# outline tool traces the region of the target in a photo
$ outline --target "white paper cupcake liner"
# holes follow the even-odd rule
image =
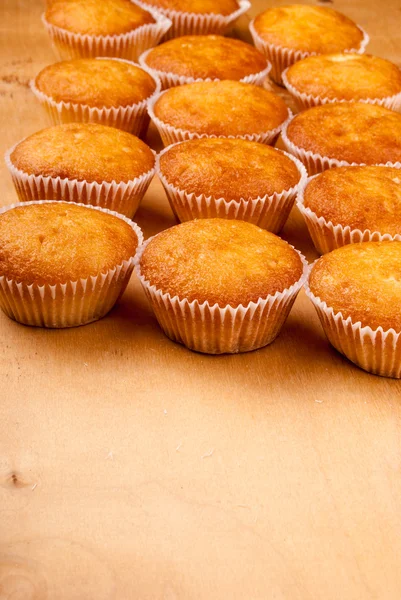
[[[74,33],[53,25],[47,21],[43,13],[42,21],[52,41],[53,48],[57,57],[61,60],[80,58],[107,57],[117,57],[135,61],[147,49],[156,46],[171,26],[171,21],[161,14],[149,9],[149,11],[155,19],[155,23],[146,24],[124,34],[99,36],[84,34]]]
[[[283,84],[299,106],[300,110],[304,110],[316,106],[330,103],[349,102],[360,102],[370,104],[376,104],[395,111],[399,110],[401,106],[401,92],[397,94],[390,96],[378,98],[357,98],[354,100],[350,100],[334,98],[330,98],[315,96],[298,91],[287,79],[288,67],[282,74],[282,80]]]
[[[197,82],[210,81],[218,81],[218,78],[197,78],[181,75],[171,72],[162,71],[149,66],[146,61],[148,55],[153,49],[151,48],[143,53],[139,58],[138,62],[141,67],[150,71],[160,80],[162,89],[164,90],[173,87]],[[267,60],[267,65],[265,69],[256,73],[249,74],[238,81],[255,85],[262,86],[268,75],[271,69],[271,65]]]
[[[301,51],[272,44],[267,42],[256,32],[253,19],[250,23],[249,28],[256,48],[265,54],[265,55],[272,64],[272,68],[270,76],[277,84],[282,85],[282,72],[287,68],[296,62],[303,59],[318,53],[315,52]],[[366,31],[358,25],[359,30],[363,33],[363,38],[358,49],[352,48],[343,51],[345,52],[353,52],[363,54],[365,51],[370,39]]]
[[[251,3],[247,0],[238,0],[239,9],[228,15],[190,13],[156,7],[140,0],[135,0],[135,4],[150,12],[152,8],[167,18],[172,22],[172,27],[165,33],[164,40],[166,40],[186,35],[224,34],[234,23],[238,18],[249,10]]]
[[[368,326],[364,326],[359,322],[353,323],[350,317],[344,319],[341,312],[336,313],[323,301],[312,293],[307,282],[304,290],[314,305],[325,333],[332,346],[352,362],[364,370],[377,375],[394,378],[401,379],[401,332],[397,332],[393,329],[385,330],[381,327],[374,330]]]
[[[19,198],[20,202],[39,200],[58,200],[102,207],[119,213],[129,218],[133,217],[155,173],[155,168],[128,182],[90,182],[58,177],[30,175],[16,168],[11,161],[11,155],[19,142],[5,153],[5,161],[10,173]]]
[[[323,217],[318,215],[308,207],[304,206],[304,191],[309,182],[314,176],[305,181],[303,187],[300,187],[296,201],[297,206],[304,219],[316,250],[322,255],[342,246],[349,244],[371,241],[375,241],[396,240],[401,241],[401,234],[393,235],[376,231],[353,229],[349,226],[343,226],[339,224],[334,224]]]
[[[288,107],[288,118],[284,122],[274,129],[260,133],[248,134],[233,136],[235,135],[220,135],[200,133],[175,127],[164,122],[155,115],[154,111],[154,107],[159,98],[169,90],[164,90],[159,95],[152,97],[148,104],[148,112],[151,119],[157,128],[163,143],[166,146],[182,141],[193,139],[222,137],[233,139],[238,138],[263,143],[269,145],[274,143],[285,125],[290,122],[293,116],[291,111]]]
[[[324,171],[324,170],[336,167],[349,166],[366,166],[366,163],[349,162],[345,160],[341,160],[334,158],[330,158],[296,146],[287,136],[287,130],[291,119],[285,122],[281,132],[281,137],[287,151],[298,158],[304,164],[308,171],[309,175],[314,175]],[[401,161],[392,162],[388,161],[387,163],[376,163],[375,166],[384,166],[396,168],[401,168]]]
[[[152,238],[149,238],[140,249],[137,255],[135,269],[161,328],[169,338],[184,345],[192,350],[209,354],[237,353],[251,351],[270,344],[277,336],[285,322],[298,293],[306,281],[308,270],[308,263],[301,253],[297,251],[303,263],[303,273],[300,279],[287,289],[243,306],[234,308],[229,305],[221,307],[217,304],[211,305],[207,302],[189,301],[163,292],[147,281],[141,272],[140,261],[144,250]]]
[[[130,278],[135,262],[134,256],[112,268],[96,275],[74,281],[70,280],[52,285],[48,284],[41,285],[21,282],[0,275],[0,307],[7,316],[14,320],[26,325],[53,328],[62,328],[73,327],[86,324],[102,318],[110,311],[124,291]],[[125,221],[135,232],[138,238],[138,251],[143,241],[143,236],[139,227],[129,219],[113,211],[97,207],[90,206],[86,208],[104,212],[111,214]],[[0,209],[0,214],[17,207],[33,204],[43,204],[49,202],[39,201],[14,204]]]
[[[166,192],[171,207],[178,220],[182,222],[200,218],[220,218],[244,220],[275,233],[280,231],[288,218],[298,192],[305,184],[307,177],[306,169],[300,161],[287,153],[283,153],[295,163],[300,175],[300,180],[296,185],[289,189],[281,192],[252,199],[230,200],[208,196],[203,194],[197,195],[180,189],[168,182],[160,167],[160,157],[173,146],[168,146],[156,157],[156,171]]]
[[[153,94],[140,102],[126,106],[104,107],[92,107],[86,104],[68,102],[60,101],[58,102],[38,89],[35,80],[30,81],[30,86],[32,91],[44,108],[50,120],[51,124],[55,125],[74,122],[97,123],[127,131],[135,135],[140,136],[145,134],[149,121],[149,117],[147,111],[147,103],[152,96],[160,93],[161,87],[160,81],[153,71],[145,66],[141,66],[130,61],[117,58],[111,60],[117,60],[122,62],[126,62],[144,70],[150,75],[156,84],[156,88]],[[106,57],[97,57],[98,60],[104,60]]]

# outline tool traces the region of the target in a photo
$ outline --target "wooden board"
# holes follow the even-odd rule
[[[215,357],[198,355],[164,338],[134,278],[118,306],[101,322],[71,330],[54,331],[22,327],[0,314],[0,600],[219,599],[338,600],[399,599],[401,595],[401,493],[400,382],[374,377],[351,365],[327,344],[312,306],[301,293],[280,337],[270,347],[246,355]],[[40,20],[42,5],[36,0],[1,0],[1,57],[0,84],[2,151],[47,123],[28,87],[28,80],[54,58]],[[397,0],[335,0],[334,4],[367,29],[371,35],[370,52],[401,62],[400,9]],[[154,180],[136,217],[147,236],[175,223],[160,184]],[[300,217],[293,214],[283,233],[311,259],[315,256]],[[5,166],[1,167],[1,204],[10,204],[17,199]],[[272,3],[254,0],[253,15]],[[247,17],[237,26],[237,33],[246,38]],[[158,138],[153,130],[149,135],[155,144]]]

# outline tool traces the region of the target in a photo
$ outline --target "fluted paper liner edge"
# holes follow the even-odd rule
[[[319,217],[315,212],[304,204],[304,192],[309,182],[316,177],[316,175],[306,179],[303,186],[299,189],[296,201],[296,205],[304,219],[316,250],[321,254],[327,253],[335,249],[348,244],[372,241],[379,241],[394,240],[401,241],[401,234],[394,235],[377,231],[355,229],[328,221],[322,216]]]
[[[23,140],[21,140],[5,153],[5,161],[14,183],[20,202],[39,200],[71,201],[87,205],[99,206],[119,213],[132,219],[142,199],[148,188],[155,173],[155,165],[147,172],[128,182],[88,182],[83,180],[37,175],[31,175],[15,167],[11,160],[11,155],[14,150]]]
[[[160,179],[165,190],[173,212],[181,222],[199,218],[227,218],[244,220],[275,233],[281,230],[289,215],[298,192],[305,184],[307,177],[307,172],[302,162],[286,152],[276,149],[277,152],[281,152],[294,162],[301,177],[296,185],[286,190],[269,195],[252,199],[228,200],[222,197],[217,198],[203,194],[197,195],[181,189],[168,182],[160,167],[160,157],[174,146],[183,142],[179,142],[164,149],[156,158],[156,172]]]
[[[99,60],[114,60],[131,64],[143,70],[151,76],[156,85],[154,92],[148,97],[136,103],[124,106],[100,107],[92,107],[83,103],[75,103],[63,101],[56,101],[50,96],[39,90],[36,84],[36,78],[30,81],[30,86],[31,90],[40,103],[45,109],[50,121],[54,125],[77,122],[97,123],[113,127],[127,131],[134,135],[140,136],[145,132],[145,128],[148,122],[147,105],[152,96],[160,93],[161,89],[161,83],[155,71],[146,66],[141,65],[129,60],[112,57],[95,57]]]
[[[303,265],[303,275],[289,288],[253,302],[233,308],[229,305],[221,307],[217,304],[211,305],[207,302],[200,303],[196,300],[190,302],[186,299],[164,293],[145,279],[141,272],[140,261],[143,253],[148,244],[153,238],[149,238],[139,250],[136,260],[135,270],[162,330],[172,340],[181,343],[192,350],[209,354],[237,353],[251,351],[270,344],[278,335],[286,320],[298,293],[306,281],[308,270],[308,262],[297,249]]]
[[[164,90],[158,95],[153,97],[148,104],[148,112],[151,119],[157,128],[163,142],[164,146],[168,146],[177,142],[184,141],[191,139],[212,138],[225,138],[234,139],[236,138],[263,143],[269,145],[273,143],[281,132],[285,125],[290,122],[293,116],[291,111],[287,106],[288,112],[288,118],[275,128],[265,132],[236,135],[219,135],[195,132],[175,127],[164,122],[155,115],[154,111],[154,107],[159,98],[169,90]]]
[[[8,317],[20,323],[31,326],[54,328],[65,328],[83,325],[99,319],[106,315],[113,307],[126,288],[135,263],[135,258],[143,242],[142,232],[138,225],[122,215],[104,208],[72,203],[93,210],[98,210],[112,215],[125,221],[136,233],[138,240],[138,246],[135,255],[103,273],[74,281],[68,280],[62,283],[38,285],[21,282],[0,275],[0,307]],[[0,214],[19,207],[28,205],[53,203],[51,201],[34,201],[14,204],[0,208]]]
[[[147,4],[146,1],[134,0],[135,4],[150,12],[152,9],[168,18],[172,24],[171,28],[165,33],[164,40],[187,35],[224,34],[227,30],[238,18],[249,10],[251,3],[247,0],[239,0],[238,5],[238,9],[228,15],[190,13],[182,11],[160,8]]]
[[[317,54],[316,52],[302,51],[277,45],[267,42],[259,35],[254,26],[254,18],[248,26],[256,48],[265,54],[265,55],[272,64],[272,69],[270,75],[273,80],[280,85],[282,85],[282,72],[287,68],[296,62],[303,59]],[[357,25],[363,36],[358,48],[352,48],[344,50],[344,52],[353,52],[363,54],[370,40],[369,35],[361,26]]]
[[[153,49],[153,48],[147,50],[139,57],[138,61],[140,66],[148,69],[153,72],[160,81],[163,90],[182,85],[199,82],[207,81],[207,82],[220,80],[218,78],[199,78],[201,77],[195,78],[190,76],[180,75],[172,72],[162,71],[151,67],[147,64],[146,59],[148,55]],[[267,61],[267,66],[262,70],[258,72],[249,74],[238,80],[243,83],[247,83],[255,85],[262,86],[268,76],[271,69],[271,65],[269,61]]]
[[[401,378],[401,332],[397,332],[393,329],[384,330],[380,327],[374,330],[368,326],[364,326],[359,322],[352,322],[351,317],[344,319],[341,312],[335,313],[333,309],[318,297],[313,294],[307,281],[304,286],[306,294],[314,305],[325,333],[332,346],[352,362],[364,370],[373,374],[397,379]],[[310,274],[315,263],[310,266]]]

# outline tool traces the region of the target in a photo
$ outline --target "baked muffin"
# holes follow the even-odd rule
[[[401,241],[382,241],[346,245],[323,256],[315,263],[311,271],[307,293],[314,303],[328,339],[334,347],[363,369],[380,375],[401,378],[401,320],[400,297],[401,265]]]
[[[203,136],[226,137],[238,137],[265,143],[273,143],[291,113],[282,98],[260,87],[236,81],[224,80],[222,81],[198,82],[168,89],[150,101],[148,108],[150,116],[155,123],[165,145],[184,140]]]
[[[299,61],[287,69],[283,74],[283,83],[302,109],[329,102],[346,101],[363,101],[382,105],[390,109],[397,109],[401,100],[401,71],[396,65],[384,59],[369,55],[363,55],[355,53],[344,53],[313,56]]]
[[[262,144],[241,139],[217,138],[201,138],[187,141],[168,147],[156,159],[156,169],[167,194],[173,211],[180,221],[186,221],[197,218],[208,218],[215,217],[244,220],[274,232],[280,231],[288,217],[296,195],[306,181],[306,170],[301,163],[286,153]]]
[[[249,223],[222,219],[202,219],[183,223],[164,231],[147,241],[140,254],[136,269],[160,325],[168,337],[198,351],[213,354],[243,352],[253,350],[269,344],[278,334],[304,281],[305,262],[302,256],[288,244],[276,236]]]
[[[367,34],[348,17],[328,7],[293,4],[291,5],[270,7],[264,12],[258,15],[250,24],[250,30],[256,47],[265,53],[272,66],[271,76],[277,83],[281,83],[281,74],[283,70],[297,61],[313,54],[325,54],[352,51],[363,53],[369,40]]]
[[[198,35],[203,35],[212,33],[219,34],[224,34],[228,27],[232,25],[238,17],[249,9],[251,3],[245,0],[198,0],[147,0],[140,4],[146,8],[155,9],[160,13],[168,17],[172,22],[172,26],[165,38],[172,38],[191,34]]]
[[[129,217],[133,216],[154,174],[154,153],[143,141],[127,132],[97,124],[72,123],[56,126],[42,130],[30,136],[11,149],[5,158],[21,201],[43,199],[74,201],[102,206],[121,213]]]
[[[299,193],[297,204],[305,220],[316,249],[322,254],[349,243],[397,238],[401,239],[401,171],[390,167],[378,166],[358,166],[330,169],[309,180],[304,190]]]
[[[61,59],[103,56],[125,58],[135,60],[147,49],[157,44],[171,25],[170,21],[161,15],[155,16],[129,0],[109,0],[105,2],[97,0],[57,0],[48,5],[42,20],[52,40],[55,51]]]
[[[132,271],[136,252],[143,239],[141,230],[127,218],[105,209],[64,202],[29,202],[0,209],[0,307],[9,317],[27,325],[50,327],[73,327],[99,319],[109,312],[125,289]]]
[[[270,69],[270,65],[262,53],[252,46],[242,41],[217,35],[194,36],[185,36],[170,40],[145,52],[139,59],[140,64],[153,70],[161,81],[164,89],[201,80],[215,80],[227,79],[262,85]]]
[[[357,102],[353,103],[346,102],[342,103],[331,103],[311,108],[297,115],[283,128],[282,135],[283,141],[289,152],[300,158],[311,174],[317,173],[333,166],[388,164],[388,166],[401,166],[401,114],[395,112],[380,106]]]
[[[53,124],[75,122],[95,122],[125,130],[138,135],[145,134],[149,120],[147,109],[147,100],[155,93],[160,91],[160,84],[157,78],[133,63],[120,59],[90,58],[59,62],[45,67],[31,84],[31,89],[46,110]]]

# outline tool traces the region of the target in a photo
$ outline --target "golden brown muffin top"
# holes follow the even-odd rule
[[[152,152],[148,146],[137,137],[121,130],[96,124],[82,123],[73,123],[60,125],[42,130],[30,136],[18,144],[11,154],[10,159],[14,167],[30,175],[58,177],[90,182],[96,181],[100,183],[104,181],[127,182],[147,172],[153,168],[155,160]]]
[[[286,120],[289,114],[287,106],[280,97],[260,87],[235,81],[223,80],[224,81],[198,82],[168,89],[157,101],[154,106],[154,113],[159,119],[168,124],[178,128],[201,134],[228,135],[238,136],[239,135],[263,133],[278,127]]]
[[[22,205],[0,214],[0,275],[20,282],[40,284],[53,284],[73,281],[106,272],[134,255],[138,245],[137,235],[125,221],[113,215],[97,210],[64,202]]]
[[[37,88],[56,102],[62,101],[88,105],[92,107],[115,107],[126,106],[138,103],[152,95],[156,88],[156,83],[147,72],[131,63],[113,59],[88,58],[64,61],[47,66],[37,76],[35,82]]]
[[[257,73],[265,69],[267,65],[267,61],[263,54],[254,47],[242,41],[215,35],[194,35],[176,38],[168,41],[152,49],[146,57],[146,64],[153,69],[164,72],[170,72],[180,76],[205,79],[224,79],[239,80],[251,74]]]
[[[328,7],[295,4],[277,7],[272,7],[257,16],[254,21],[254,29],[263,40],[271,44],[302,51],[320,53],[330,53],[339,52],[349,49],[358,49],[363,38],[362,32],[353,21],[344,15]]]
[[[385,330],[393,328],[397,331],[401,331],[401,242],[395,241],[386,242],[368,242],[343,246],[321,257],[315,264],[312,270],[309,283],[312,293],[323,301],[337,313],[341,311],[344,318],[350,317],[353,323],[361,322],[362,326],[370,326],[373,330],[381,326]]]
[[[109,0],[105,2],[97,0],[59,0],[51,4],[46,10],[45,17],[48,23],[71,32],[96,36],[117,35],[129,32],[143,25],[156,22],[151,14],[128,0]]]
[[[395,65],[387,60],[369,55],[363,55],[355,53],[336,54],[312,56],[297,62],[289,68],[286,74],[288,82],[299,92],[323,98],[346,100],[352,100],[382,98],[395,95],[401,92],[401,70]]]
[[[221,219],[202,219],[183,223],[164,231],[153,238],[145,249],[140,262],[142,275],[153,285],[164,293],[181,298],[225,306],[229,304],[234,307],[251,302],[291,287],[302,276],[303,266],[299,255],[289,244],[273,234],[252,224],[241,221]]]
[[[401,173],[399,169],[375,166],[369,166],[357,167],[343,167],[327,170],[310,181],[304,191],[304,205],[313,211],[318,217],[322,217],[336,225],[348,226],[353,229],[376,231],[393,235],[401,234]]]
[[[292,188],[299,182],[301,176],[294,162],[283,153],[264,144],[239,139],[215,138],[204,138],[187,141],[173,146],[160,156],[160,170],[169,183],[189,193],[201,194],[227,200],[254,199]]]
[[[228,15],[238,10],[239,6],[236,0],[146,0],[146,4],[157,8],[189,13],[210,14]]]
[[[357,102],[353,103],[344,102],[327,104],[311,108],[300,113],[289,123],[287,130],[287,137],[298,147],[330,158],[363,164],[374,164],[401,161],[401,114],[395,112],[380,106]]]

